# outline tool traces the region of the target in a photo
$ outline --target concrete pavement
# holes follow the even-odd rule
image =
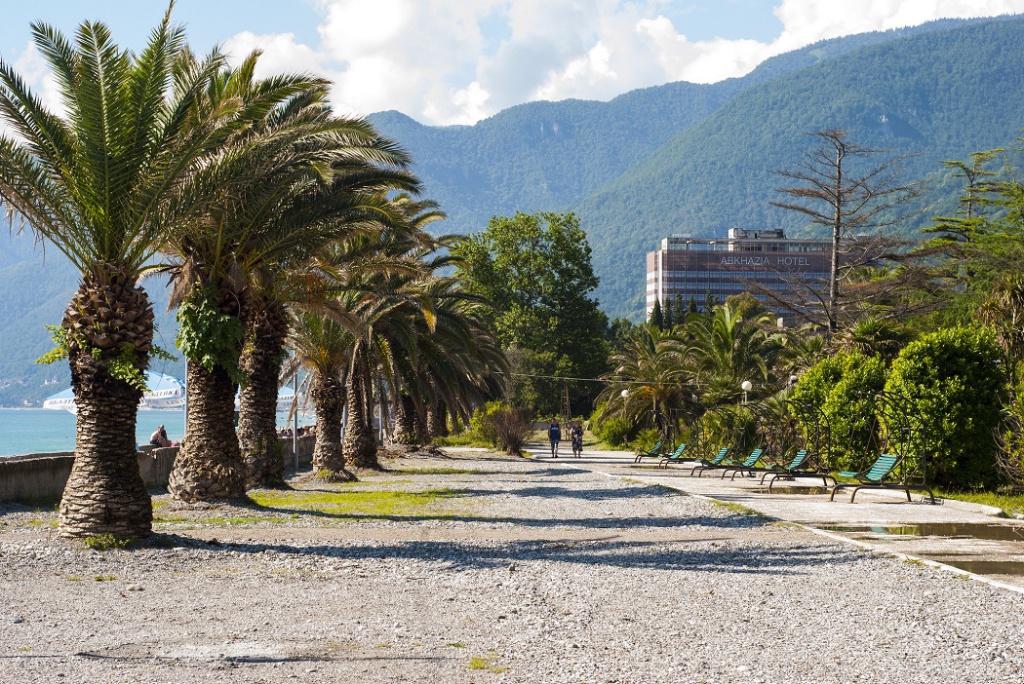
[[[999,517],[999,509],[958,501],[940,499],[938,504],[930,504],[927,497],[915,492],[908,504],[904,492],[863,490],[857,494],[855,503],[849,503],[849,493],[840,492],[832,502],[820,479],[800,479],[793,482],[778,481],[770,494],[758,477],[721,478],[721,472],[710,471],[700,477],[690,476],[690,468],[681,464],[660,470],[650,458],[643,465],[634,465],[632,452],[584,450],[582,458],[573,458],[568,448],[561,449],[558,459],[550,458],[548,444],[528,444],[527,449],[533,457],[550,465],[582,468],[612,476],[670,488],[689,494],[744,507],[770,518],[806,526],[827,536],[868,548],[928,563],[1024,593],[1024,523]]]

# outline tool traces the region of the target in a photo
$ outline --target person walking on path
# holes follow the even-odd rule
[[[557,418],[553,418],[548,431],[548,437],[550,442],[552,458],[558,458],[558,448],[561,436],[561,430]]]
[[[573,456],[580,459],[582,453],[583,437],[583,429],[579,421],[580,420],[574,420],[570,432]]]

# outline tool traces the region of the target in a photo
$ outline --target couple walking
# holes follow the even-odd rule
[[[579,458],[582,452],[583,429],[578,420],[574,420],[570,431],[570,435],[572,446],[573,456]],[[558,458],[558,448],[561,437],[561,428],[557,419],[553,417],[548,432],[549,441],[551,446],[551,454],[553,458]]]

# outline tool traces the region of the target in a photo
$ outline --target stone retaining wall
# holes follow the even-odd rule
[[[14,456],[0,459],[0,502],[17,502],[30,504],[59,502],[73,463],[73,452],[57,452]],[[140,473],[149,489],[165,488],[179,447],[156,448],[144,445],[138,453]],[[315,437],[311,435],[305,435],[298,438],[299,466],[311,464]],[[282,455],[286,469],[292,467],[293,461],[292,451],[293,439],[281,437]]]

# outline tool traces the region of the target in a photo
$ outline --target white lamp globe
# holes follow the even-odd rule
[[[746,392],[751,390],[752,388],[752,383],[748,380],[743,382],[741,385],[741,389]]]
[[[620,394],[623,399],[627,398],[629,393],[628,389],[623,389]]]

